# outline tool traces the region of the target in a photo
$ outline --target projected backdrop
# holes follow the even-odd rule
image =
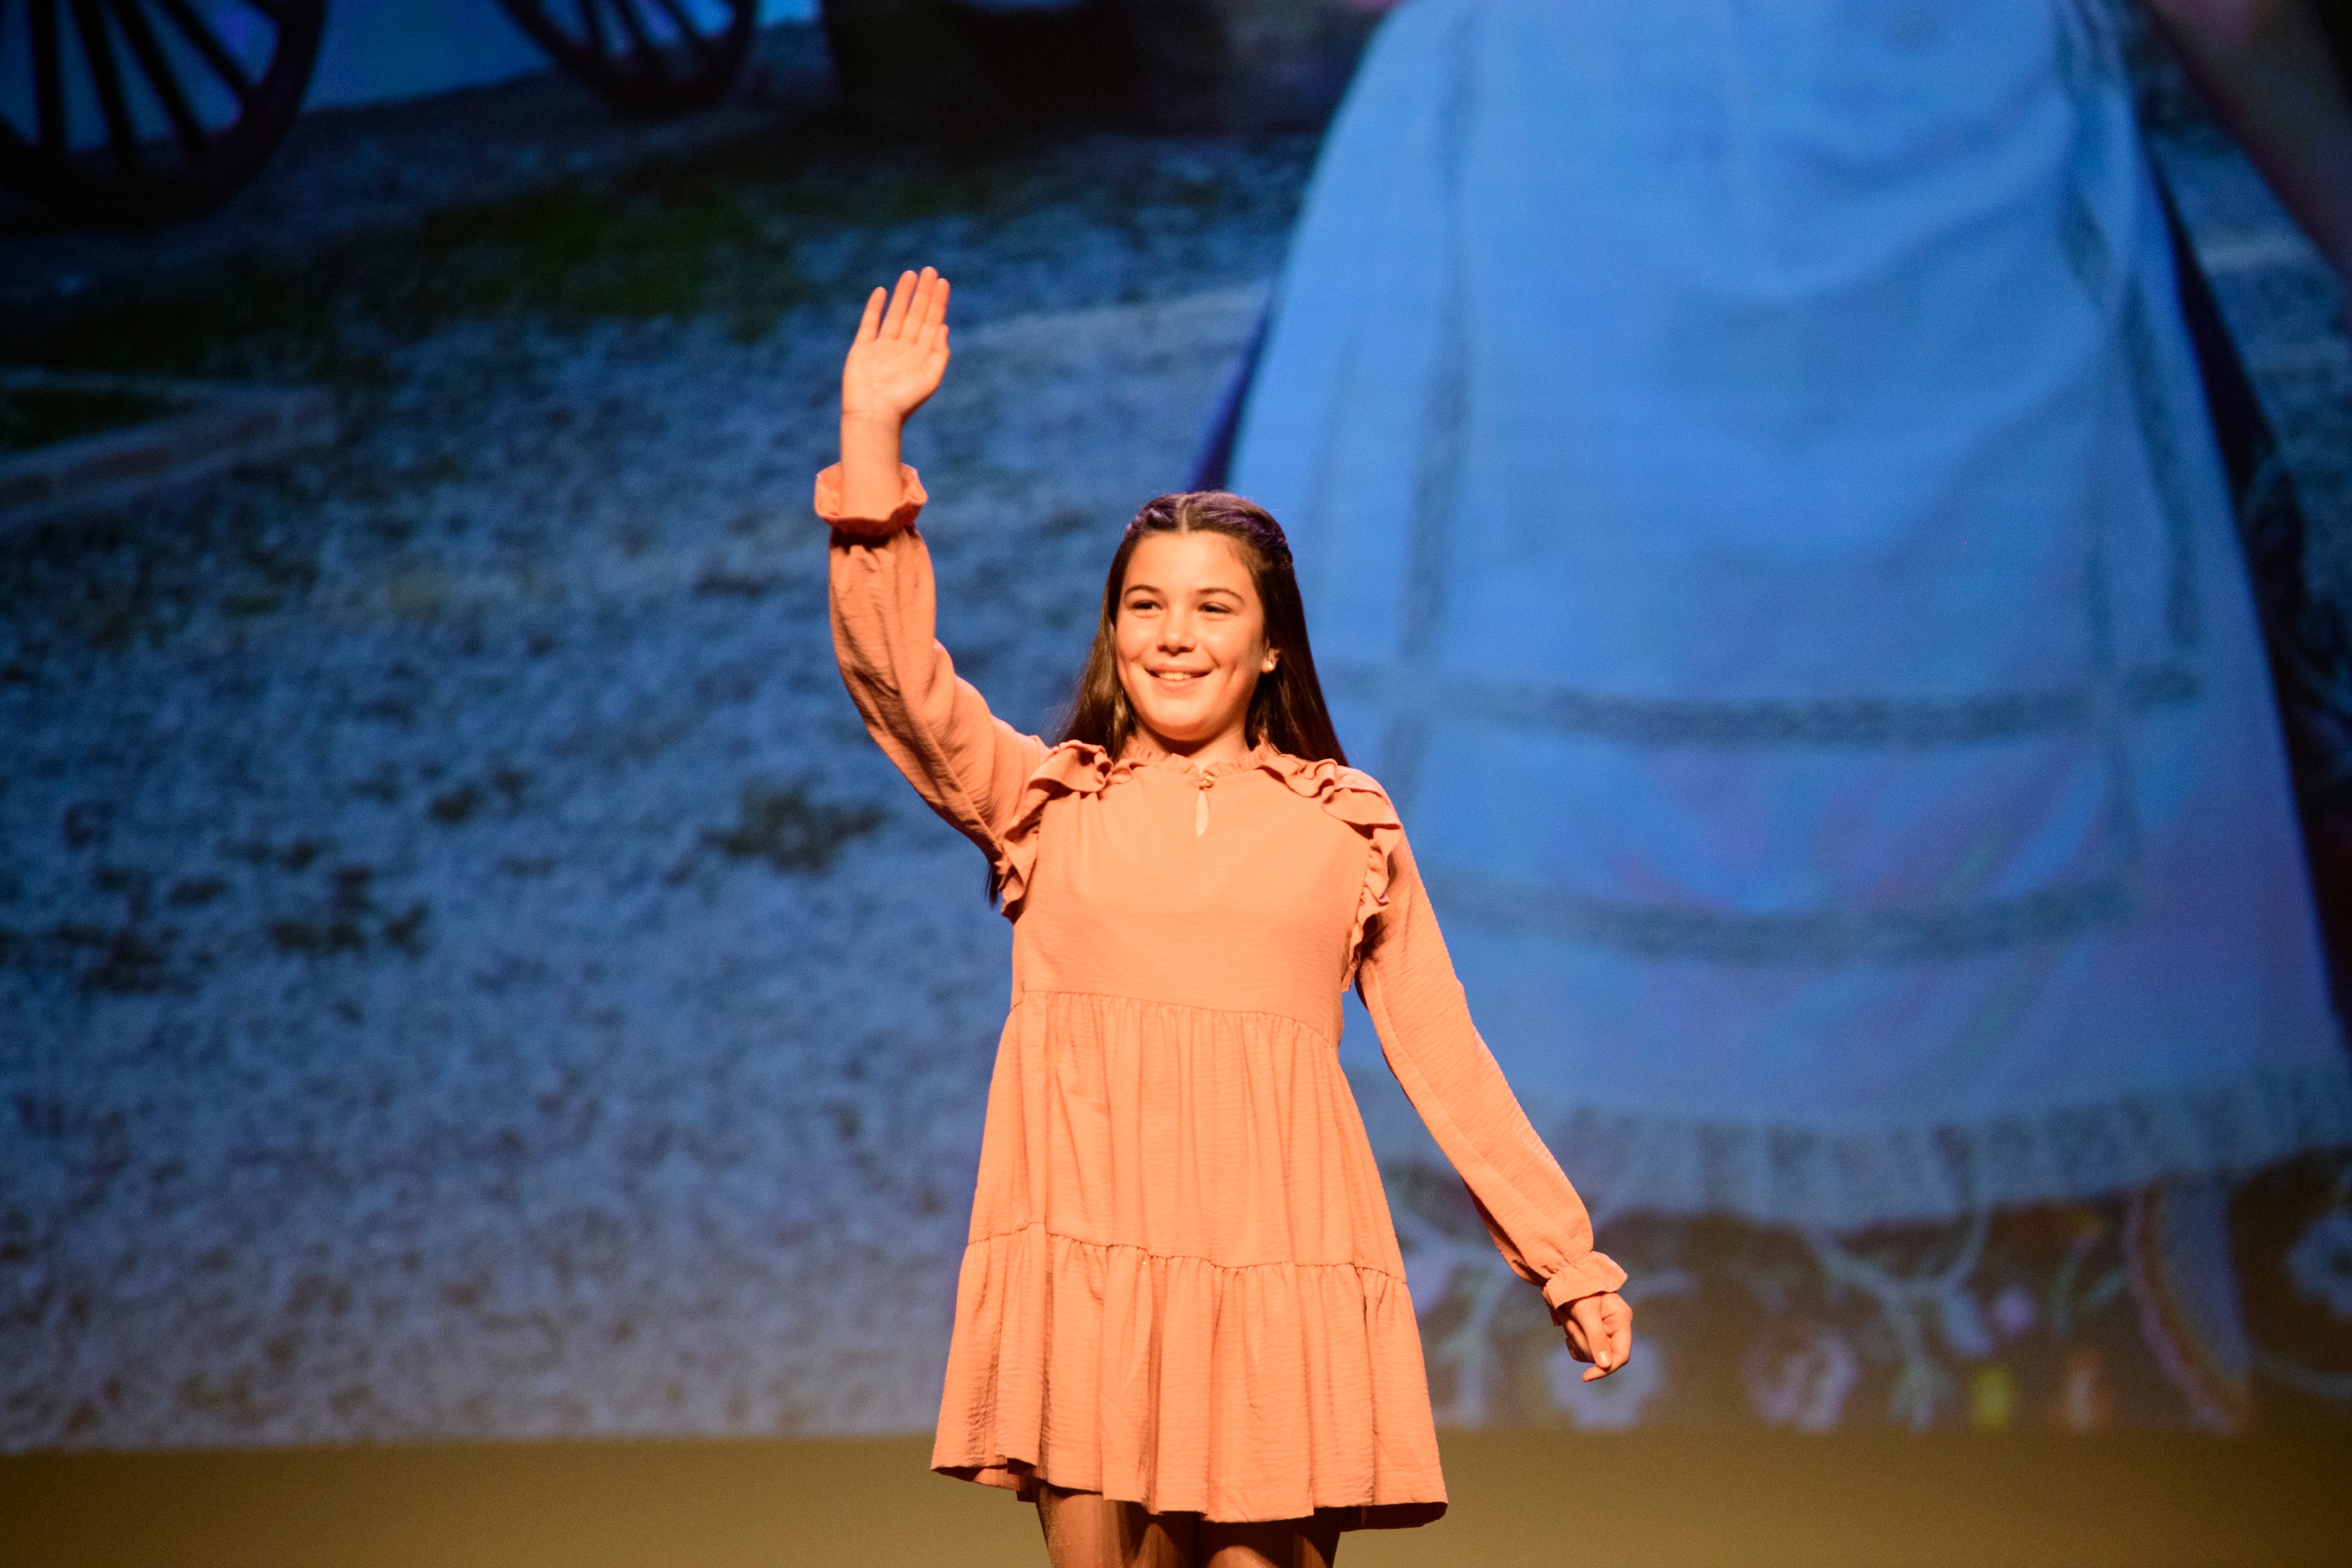
[[[1625,1373],[1584,1386],[1391,1082],[1360,1010],[1341,1049],[1385,1164],[1442,1419],[1471,1424],[2103,1428],[2337,1419],[2352,1376],[2351,1106],[2233,498],[2135,122],[2128,61],[2197,241],[2271,258],[2220,280],[2233,329],[2343,369],[2341,331],[2275,302],[2326,274],[2122,13],[2065,4],[1756,10],[1746,30],[1502,0],[1409,0],[1386,23],[1328,141],[1318,120],[1371,19],[1297,0],[1110,8],[1143,44],[966,16],[960,37],[1004,88],[988,134],[906,141],[791,99],[825,70],[814,28],[764,36],[772,124],[646,128],[567,165],[583,116],[535,80],[301,126],[265,181],[311,182],[316,218],[278,254],[222,216],[121,244],[12,217],[0,361],[320,385],[339,410],[334,441],[185,495],[15,532],[0,559],[0,1445],[16,1448],[602,1434],[919,1431],[933,1414],[1008,954],[977,856],[926,812],[865,738],[833,668],[809,479],[829,457],[841,336],[866,284],[927,261],[956,280],[957,368],[915,430],[949,647],[1006,718],[1048,730],[1089,630],[1116,531],[1141,500],[1210,468],[1290,525],[1347,743],[1399,795],[1490,1042],[1633,1272],[1643,1348]],[[453,130],[502,148],[497,189],[408,177],[409,206],[359,219],[368,165]],[[1186,91],[1061,113],[1017,61],[1055,48],[1182,79]],[[2284,450],[2318,557],[2340,549],[2347,490],[2309,413]],[[450,84],[526,64],[488,1],[451,21]],[[338,102],[437,79],[367,86],[331,46]],[[1990,206],[2017,231],[1961,242]]]

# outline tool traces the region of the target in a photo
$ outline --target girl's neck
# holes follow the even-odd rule
[[[1157,756],[1177,758],[1202,769],[1244,761],[1255,751],[1244,726],[1237,726],[1211,738],[1192,742],[1171,741],[1160,735],[1138,721],[1127,743],[1127,751],[1139,757],[1147,758]]]

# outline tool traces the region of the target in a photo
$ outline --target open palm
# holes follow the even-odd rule
[[[892,292],[877,288],[869,298],[856,336],[845,360],[841,405],[845,418],[900,424],[939,388],[950,356],[945,314],[950,291],[948,280],[928,267],[920,274],[903,272]]]

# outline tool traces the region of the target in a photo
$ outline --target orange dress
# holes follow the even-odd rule
[[[1594,1248],[1586,1209],[1532,1129],[1475,1030],[1392,805],[1368,774],[1261,748],[1241,761],[1201,768],[1165,754],[1111,757],[1083,742],[1050,746],[996,720],[934,638],[934,575],[913,519],[926,498],[909,468],[904,504],[887,520],[844,516],[836,468],[819,476],[816,510],[835,529],[830,554],[832,624],[843,677],[872,735],[932,807],[989,855],[1014,933],[1012,1002],[994,1067],[932,1464],[943,1473],[1033,1493],[1037,1482],[1220,1521],[1282,1520],[1340,1510],[1348,1526],[1417,1525],[1443,1513],[1444,1494],[1414,1312],[1375,1160],[1337,1055],[1346,984],[1356,984],[1402,1087],[1474,1195],[1506,1260],[1555,1305],[1621,1285],[1623,1271]]]

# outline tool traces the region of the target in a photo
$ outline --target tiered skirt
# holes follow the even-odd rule
[[[1437,1517],[1445,1504],[1415,1317],[1375,1164],[1331,1040],[1291,1018],[1079,994],[1031,992],[1017,999],[1001,1044],[932,1464],[942,1472],[1027,1492],[1041,1482],[1220,1521],[1281,1520],[1339,1510],[1349,1526],[1413,1525]]]

